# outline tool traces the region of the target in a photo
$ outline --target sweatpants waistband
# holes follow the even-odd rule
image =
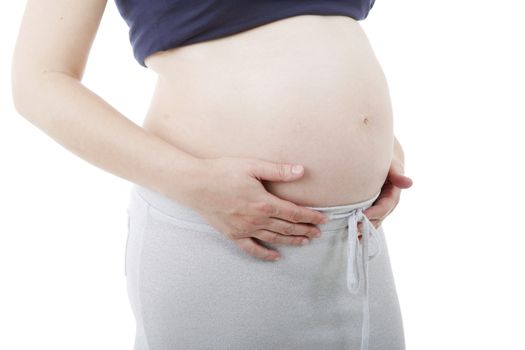
[[[170,216],[176,217],[182,221],[187,221],[198,226],[209,226],[200,214],[193,209],[180,203],[153,190],[137,184],[133,184],[131,191],[133,195],[138,195],[150,205]],[[341,229],[346,227],[348,223],[345,219],[352,213],[358,211],[356,209],[365,210],[372,205],[379,195],[380,190],[371,197],[365,200],[358,202],[343,205],[327,206],[303,206],[303,207],[315,210],[327,215],[330,219],[325,223],[316,225],[321,231]]]

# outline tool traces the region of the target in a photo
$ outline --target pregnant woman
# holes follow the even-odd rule
[[[366,18],[375,1],[371,0],[248,1],[116,0],[116,6],[129,27],[130,40],[137,63],[158,73],[158,81],[143,126],[136,125],[81,83],[87,58],[107,2],[103,0],[32,0],[27,3],[13,58],[12,76],[14,104],[18,112],[72,152],[96,166],[131,182],[125,264],[129,300],[136,320],[135,350],[212,349],[386,349],[405,349],[401,313],[381,222],[398,204],[401,189],[411,187],[411,179],[403,175],[404,154],[393,133],[393,120],[387,82],[359,21]]]

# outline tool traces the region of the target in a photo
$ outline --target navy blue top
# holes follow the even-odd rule
[[[146,67],[144,59],[155,52],[230,35],[274,21],[285,18],[303,14],[326,15],[345,15],[360,20],[365,19],[376,0],[220,0],[115,0],[119,12],[129,27],[129,37],[135,58],[142,66]]]

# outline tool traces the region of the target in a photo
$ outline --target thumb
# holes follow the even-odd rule
[[[252,175],[256,177],[260,180],[279,181],[292,181],[298,179],[303,176],[304,172],[304,168],[302,165],[284,164],[270,162],[264,161],[258,161],[252,169]]]
[[[390,170],[389,175],[389,179],[392,184],[397,187],[402,188],[408,188],[412,186],[413,182],[411,178],[407,176],[404,175],[404,171],[402,167],[397,165],[393,165]]]

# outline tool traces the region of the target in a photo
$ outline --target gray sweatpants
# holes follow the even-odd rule
[[[405,344],[401,313],[382,226],[377,231],[361,212],[373,204],[379,192],[367,201],[331,207],[309,207],[328,214],[332,220],[318,226],[322,232],[321,237],[312,239],[306,246],[276,245],[260,241],[266,246],[277,250],[282,254],[279,261],[265,261],[247,254],[225,236],[207,224],[197,212],[149,189],[133,183],[127,210],[129,225],[126,247],[125,270],[129,298],[136,322],[136,334],[134,350],[199,350],[203,349],[224,350],[272,350],[276,349],[327,350],[367,349],[374,350],[405,350]],[[362,237],[358,237],[357,221],[363,224]]]

